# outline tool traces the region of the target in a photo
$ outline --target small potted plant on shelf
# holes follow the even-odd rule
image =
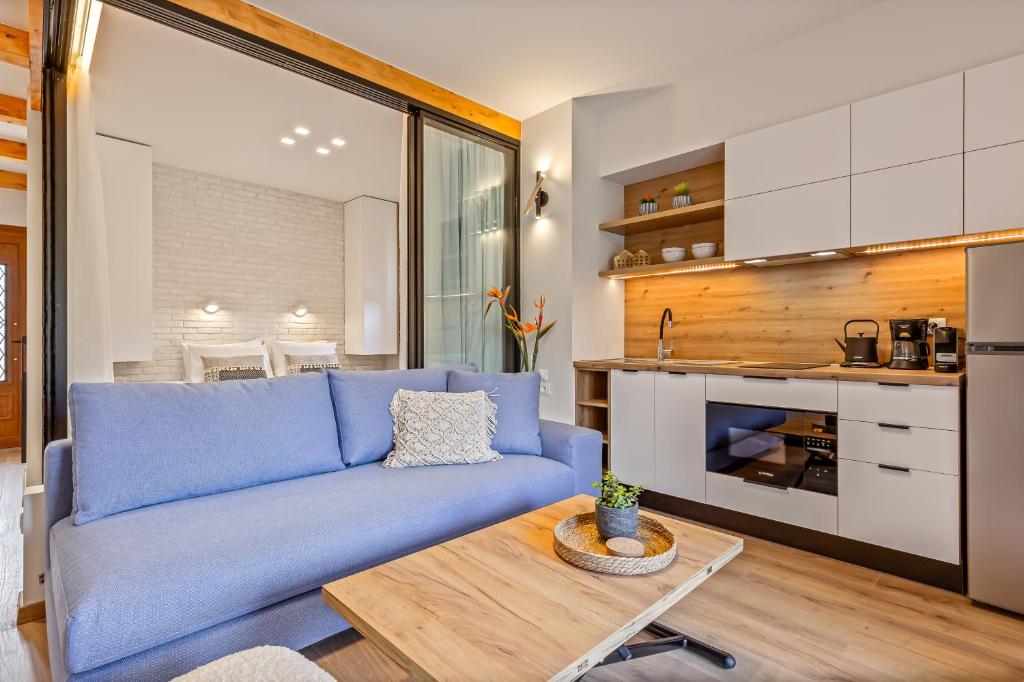
[[[672,204],[673,208],[680,208],[692,205],[693,201],[691,196],[689,183],[681,182],[673,187],[674,193]]]
[[[605,539],[616,537],[633,537],[636,533],[639,521],[639,513],[638,500],[643,488],[639,486],[624,486],[612,471],[606,471],[601,481],[594,482],[592,486],[601,492],[595,504],[596,522],[599,534]]]
[[[652,195],[648,194],[642,196],[640,203],[639,210],[639,215],[647,215],[658,211],[658,206],[657,199]]]

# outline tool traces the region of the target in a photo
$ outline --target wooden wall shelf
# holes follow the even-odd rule
[[[687,260],[671,263],[664,263],[613,270],[600,271],[599,276],[610,279],[629,279],[641,277],[648,277],[681,274],[713,270],[728,269],[739,267],[739,263],[725,261],[723,257],[714,257],[710,258]]]
[[[724,200],[718,199],[676,209],[669,209],[646,215],[626,218],[601,224],[600,230],[624,236],[628,236],[668,228],[724,219]]]

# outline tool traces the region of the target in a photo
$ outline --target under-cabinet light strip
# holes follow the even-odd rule
[[[1015,229],[995,232],[989,232],[960,236],[904,242],[869,247],[857,253],[867,255],[873,255],[897,252],[982,244],[1024,240],[1024,229]]]
[[[629,273],[615,274],[607,275],[611,279],[630,279],[648,277],[656,277],[697,272],[702,272],[735,268],[741,265],[736,262],[723,262],[719,263],[693,265],[655,272]]]

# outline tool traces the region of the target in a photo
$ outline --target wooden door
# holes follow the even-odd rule
[[[22,441],[22,427],[23,355],[25,330],[26,262],[26,232],[24,228],[0,226],[0,448],[11,448],[20,446]]]

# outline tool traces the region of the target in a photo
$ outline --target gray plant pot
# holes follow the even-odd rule
[[[628,508],[612,508],[603,506],[595,502],[596,516],[596,521],[599,533],[605,540],[614,537],[634,537],[637,530],[639,519],[638,513],[639,509],[638,504]]]
[[[680,208],[692,205],[693,202],[692,197],[689,193],[685,195],[675,195],[672,202],[673,208]]]

